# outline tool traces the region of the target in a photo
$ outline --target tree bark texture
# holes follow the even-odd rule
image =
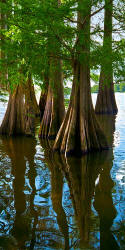
[[[30,73],[28,76],[28,78],[25,85],[25,100],[26,104],[30,105],[31,106],[32,106],[34,114],[36,115],[34,116],[39,116],[40,114],[39,106],[38,105],[35,94],[34,86],[32,81],[32,77]]]
[[[61,61],[58,59],[53,58],[51,62],[51,68],[50,83],[48,89],[47,99],[43,117],[41,124],[39,133],[39,137],[43,138],[44,139],[46,138],[51,139],[55,139],[55,138],[63,120],[65,112],[64,102],[63,87],[63,82],[61,68]]]
[[[40,116],[40,120],[42,120],[44,112],[47,99],[47,95],[49,83],[49,79],[48,75],[45,75],[44,80],[45,85],[44,90],[41,90],[41,93],[39,102]]]
[[[47,100],[43,117],[41,124],[39,133],[39,137],[49,139],[55,139],[62,122],[65,114],[64,97],[63,86],[62,67],[62,62],[59,58],[58,60],[58,55],[60,55],[60,44],[57,39],[55,37],[50,41],[47,42],[51,43],[51,54],[50,52],[51,57],[49,67],[49,84],[48,91]],[[61,0],[57,0],[53,3],[55,3],[55,8],[59,8],[61,3]]]
[[[85,154],[91,151],[99,151],[108,147],[106,139],[96,119],[92,103],[90,89],[90,68],[89,64],[90,44],[90,18],[91,4],[90,6],[91,1],[87,1],[79,0],[79,8],[78,19],[80,24],[78,28],[79,33],[78,37],[77,52],[77,58],[74,62],[73,67],[73,73],[74,77],[69,107],[67,113],[60,129],[57,135],[54,146],[54,150],[58,150],[63,153],[67,154],[71,154],[80,155]]]
[[[24,117],[24,95],[22,89],[22,88],[19,84],[14,91],[13,93],[10,93],[8,105],[7,110],[4,117],[3,121],[0,128],[0,133],[2,134],[6,134],[10,136],[11,135],[16,135],[25,134]]]
[[[25,88],[24,93],[25,91],[25,134],[31,136],[29,135],[33,135],[35,132],[35,117],[39,115],[40,113],[39,107],[37,103],[35,94],[34,87],[32,83],[32,80],[31,75],[29,75],[26,83],[24,87]]]
[[[113,0],[105,0],[105,9],[104,28],[103,48],[103,61],[102,61],[100,77],[99,84],[99,90],[96,103],[95,112],[98,114],[117,114],[118,109],[117,108],[114,91],[113,75],[112,56],[112,18]]]

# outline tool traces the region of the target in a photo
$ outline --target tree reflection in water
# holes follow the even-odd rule
[[[104,164],[100,174],[100,179],[99,177],[98,183],[95,190],[95,197],[94,206],[99,215],[100,221],[100,250],[105,249],[109,250],[112,249],[117,250],[115,249],[120,249],[114,236],[111,230],[111,227],[115,218],[117,214],[117,212],[113,204],[112,195],[111,191],[114,185],[114,184],[111,178],[110,172],[113,165],[113,143],[114,139],[115,123],[115,116],[109,116],[111,117],[104,115],[106,116],[99,116],[98,118],[107,136],[107,138],[111,147],[110,151],[108,152],[107,157]]]
[[[57,222],[59,225],[60,231],[65,233],[64,237],[66,243],[68,238],[68,233],[66,225],[66,218],[64,215],[62,216],[64,210],[62,207],[62,178],[60,170],[62,171],[67,181],[69,188],[73,206],[74,208],[75,218],[79,233],[79,240],[77,242],[73,241],[72,243],[72,247],[78,247],[81,249],[90,249],[92,246],[91,232],[92,202],[93,197],[95,196],[94,206],[97,211],[99,215],[100,221],[100,245],[102,250],[105,247],[104,242],[106,245],[106,239],[102,241],[102,227],[102,218],[101,216],[104,210],[105,218],[107,214],[107,222],[105,221],[106,226],[103,227],[108,229],[105,234],[109,241],[112,239],[114,240],[114,246],[117,245],[114,237],[113,239],[110,229],[114,219],[116,215],[116,211],[112,202],[111,189],[113,186],[113,182],[111,179],[110,172],[112,165],[113,161],[113,157],[112,148],[108,151],[104,151],[99,153],[91,153],[90,155],[86,155],[81,158],[77,158],[69,157],[68,158],[62,157],[56,153],[53,154],[50,149],[48,152],[48,146],[45,150],[46,160],[51,172],[51,186],[52,184],[51,196],[54,210],[57,214]],[[103,119],[103,127],[105,124],[105,127],[110,124],[110,130],[108,130],[110,134],[109,140],[110,146],[113,141],[114,121],[113,116],[109,123],[107,123],[106,116],[104,121]],[[97,194],[98,184],[97,186],[98,179],[102,186],[101,191],[101,196],[99,198],[98,209],[97,206]],[[94,242],[95,247],[97,247],[97,241]],[[105,191],[107,194],[107,199],[105,199]],[[110,248],[110,241],[109,244],[109,250]]]
[[[94,206],[96,210],[98,213],[100,220],[100,249],[115,249],[120,249],[111,231],[111,227],[113,223],[114,218],[115,218],[117,213],[115,208],[113,204],[111,191],[113,187],[113,182],[110,175],[110,171],[112,166],[112,152],[109,152],[109,154],[106,160],[102,170],[100,174],[99,181],[96,187],[95,192],[95,197]]]
[[[114,184],[111,178],[110,173],[113,161],[113,152],[112,148],[115,117],[111,117],[110,121],[105,118],[99,117],[102,125],[109,134],[107,133],[111,147],[111,150],[98,153],[92,153],[81,158],[77,158],[60,156],[58,153],[53,153],[50,146],[41,144],[44,149],[44,159],[39,155],[36,156],[36,145],[39,146],[35,139],[23,137],[11,138],[2,137],[2,152],[4,152],[6,158],[11,160],[10,175],[8,168],[10,163],[8,159],[8,166],[1,167],[1,184],[3,182],[0,187],[1,193],[0,199],[2,200],[0,208],[5,214],[1,216],[0,229],[1,227],[0,240],[0,247],[7,249],[71,249],[98,249],[100,245],[100,249],[119,249],[112,227],[113,222],[116,215],[116,211],[112,199],[111,191]],[[100,229],[100,243],[95,236]],[[100,223],[100,227],[96,224],[99,217]],[[5,227],[4,220],[10,223]],[[95,209],[98,215],[95,215]]]
[[[46,164],[47,162],[47,167],[48,167],[50,171],[51,187],[51,195],[52,205],[57,217],[56,217],[59,228],[61,234],[57,241],[56,243],[55,241],[56,247],[57,245],[59,250],[61,248],[68,250],[69,248],[69,241],[68,226],[65,212],[62,205],[63,186],[63,176],[59,168],[59,165],[57,160],[56,162],[55,155],[51,150],[51,148],[49,145],[42,142],[42,147],[44,148],[45,160]],[[64,237],[64,244],[63,241],[61,235]],[[59,234],[57,235],[59,236]]]
[[[22,137],[14,137],[16,138],[8,137],[2,137],[2,139],[4,147],[6,153],[9,157],[11,161],[11,166],[13,178],[13,190],[14,200],[15,216],[12,229],[11,230],[11,234],[16,241],[17,245],[19,249],[25,249],[25,244],[27,240],[30,240],[31,230],[31,222],[32,216],[35,217],[31,209],[31,212],[29,216],[27,212],[26,201],[26,196],[24,192],[25,188],[26,163],[28,159],[29,169],[29,178],[30,184],[32,188],[32,192],[30,197],[31,199],[30,203],[32,203],[31,206],[33,210],[33,200],[35,189],[35,178],[36,174],[34,166],[34,160],[36,141],[32,138],[30,142],[28,138]],[[28,143],[31,142],[31,144]]]
[[[78,227],[79,233],[80,242],[77,242],[77,247],[80,247],[80,249],[88,249],[92,247],[91,242],[90,228],[92,227],[91,222],[92,210],[91,212],[92,203],[92,199],[94,195],[95,189],[95,182],[101,172],[107,157],[108,151],[103,152],[95,154],[92,154],[88,156],[84,156],[83,158],[79,159],[75,159],[71,158],[65,159],[65,162],[63,161],[64,164],[62,168],[64,172],[66,178],[68,182],[69,187],[72,201],[74,209],[76,222]]]

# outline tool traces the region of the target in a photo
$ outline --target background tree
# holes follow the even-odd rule
[[[103,57],[101,67],[100,77],[99,84],[99,91],[96,104],[95,111],[98,114],[115,114],[117,113],[117,109],[114,92],[113,74],[112,55],[112,20],[113,4],[113,0],[112,1],[108,0],[105,0],[105,9],[104,28],[103,48]]]

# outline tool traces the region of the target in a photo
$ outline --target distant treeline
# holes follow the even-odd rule
[[[121,83],[117,84],[114,84],[114,91],[117,92],[125,92],[125,83]],[[91,92],[93,93],[97,93],[99,88],[99,85],[97,84],[93,85],[91,88]]]

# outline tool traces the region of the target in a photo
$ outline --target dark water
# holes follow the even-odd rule
[[[119,109],[118,117],[103,118],[99,118],[101,125],[106,132],[110,145],[112,146],[110,150],[85,156],[80,159],[70,158],[66,159],[61,157],[57,154],[52,154],[49,146],[42,143],[37,138],[18,137],[14,138],[0,137],[0,232],[0,249],[6,250],[23,249],[87,249],[107,249],[105,250],[125,249],[125,94],[116,94],[117,102]],[[5,111],[5,104],[0,103],[1,121]],[[92,99],[95,101],[95,94]]]

